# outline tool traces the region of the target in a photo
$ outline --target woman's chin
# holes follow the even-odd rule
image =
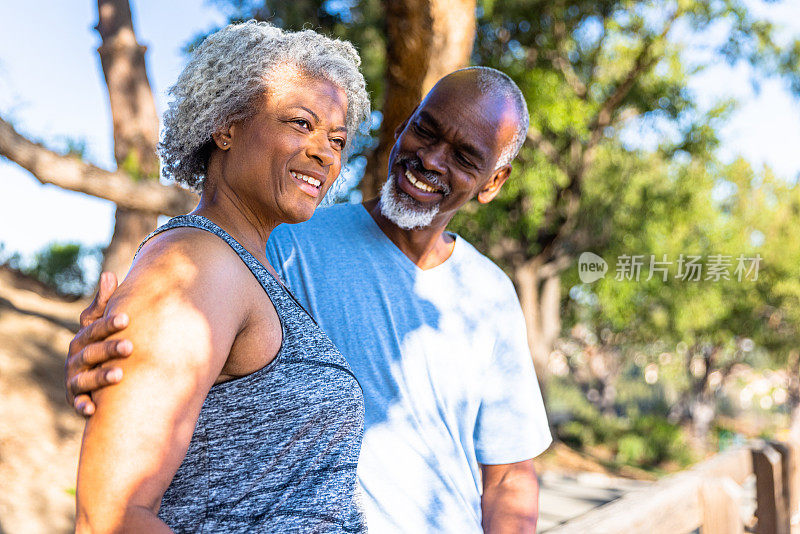
[[[297,224],[309,220],[313,215],[317,207],[317,202],[311,203],[310,201],[307,206],[296,206],[294,209],[285,211],[286,215],[286,220],[282,221],[283,223],[290,224]]]

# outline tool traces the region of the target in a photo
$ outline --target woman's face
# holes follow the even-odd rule
[[[337,85],[323,79],[307,76],[293,66],[288,65],[278,69],[270,83],[270,91],[253,104],[257,107],[256,114],[229,127],[229,137],[223,137],[227,151],[223,161],[223,178],[240,201],[244,201],[253,210],[278,222],[296,223],[308,220],[340,172],[342,154],[347,138],[346,122],[347,100],[345,91]]]

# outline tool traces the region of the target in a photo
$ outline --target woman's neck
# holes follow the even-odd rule
[[[214,187],[208,187],[203,191],[199,204],[191,214],[204,216],[221,227],[260,261],[266,261],[265,251],[267,242],[272,230],[280,223],[260,213],[250,207],[231,191]]]

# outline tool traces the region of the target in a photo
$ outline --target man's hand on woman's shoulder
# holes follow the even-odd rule
[[[94,413],[95,407],[91,395],[94,391],[119,382],[122,378],[122,369],[118,367],[101,368],[101,364],[115,358],[124,358],[130,356],[133,350],[133,344],[127,340],[106,340],[109,336],[126,328],[129,320],[126,314],[115,314],[103,317],[109,300],[117,288],[117,279],[113,273],[106,272],[101,275],[97,294],[92,302],[80,315],[81,328],[69,344],[69,350],[65,365],[65,380],[67,401],[78,414],[88,417]]]

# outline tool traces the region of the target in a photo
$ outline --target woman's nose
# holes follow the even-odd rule
[[[323,167],[330,167],[336,160],[337,155],[331,146],[331,144],[326,134],[320,131],[315,135],[314,135],[306,151],[309,158],[317,160]]]

